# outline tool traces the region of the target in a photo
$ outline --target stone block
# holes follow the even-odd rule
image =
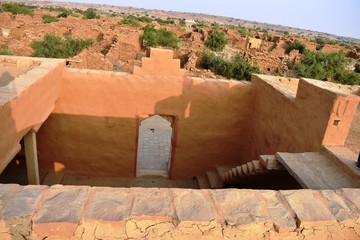
[[[360,208],[360,189],[352,189],[346,188],[341,190],[346,199],[356,206],[359,212]]]
[[[322,198],[318,192],[313,190],[289,190],[287,191],[279,191],[282,193],[292,209],[295,213],[297,218],[298,224],[301,227],[309,227],[323,225],[329,225],[337,223],[335,216],[331,212],[329,208],[325,205]]]
[[[179,221],[184,222],[182,221],[195,222],[209,222],[217,218],[217,214],[211,202],[212,200],[207,190],[201,190],[179,189],[172,189],[174,200],[176,213]]]
[[[2,214],[0,217],[0,219],[21,218],[21,217],[30,216],[33,212],[36,205],[39,200],[41,195],[43,191],[48,188],[45,186],[20,186],[12,192],[3,199],[2,204],[3,205]]]
[[[42,238],[52,236],[57,236],[65,238],[70,238],[74,234],[86,201],[88,196],[89,187],[64,186],[58,185],[54,185],[44,192],[42,200],[39,204],[40,208],[33,216],[33,233],[35,237]]]
[[[91,189],[89,195],[88,203],[87,203],[84,215],[84,220],[101,220],[114,222],[121,221],[125,221],[130,215],[131,208],[133,203],[133,196],[129,189],[115,188],[103,188],[97,187]]]
[[[171,221],[174,217],[174,209],[171,203],[171,195],[169,189],[151,189],[137,188],[132,190],[134,196],[134,200],[130,218],[134,218],[138,219],[151,217],[158,219],[170,220]]]
[[[19,186],[14,184],[10,184],[8,189],[12,189],[11,191],[1,197],[2,207],[0,218],[0,239],[22,239],[30,237],[32,229],[31,218],[32,214],[34,211],[43,191],[48,187],[44,186]],[[2,185],[1,189],[6,189],[6,185]]]
[[[227,224],[239,227],[248,228],[257,228],[257,226],[262,226],[263,230],[272,228],[271,220],[269,215],[267,209],[266,201],[259,192],[251,190],[240,190],[228,189],[226,190],[216,190],[211,192],[218,208],[219,208],[222,215]]]
[[[319,193],[325,198],[325,202],[327,206],[334,216],[336,217],[337,221],[341,222],[346,221],[351,221],[349,220],[355,221],[359,215],[359,210],[350,207],[346,202],[346,201],[339,191],[325,190],[323,190]]]
[[[289,207],[287,202],[286,201],[280,193],[276,191],[267,191],[263,190],[265,191],[260,191],[261,195],[265,198],[268,211],[274,226],[274,228],[277,232],[281,232],[292,231],[297,228],[296,224],[295,215],[291,208]]]
[[[0,198],[3,198],[4,196],[5,195],[17,188],[20,186],[17,184],[0,184]]]

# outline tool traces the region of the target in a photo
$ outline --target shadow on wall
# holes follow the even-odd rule
[[[252,85],[239,82],[223,81],[209,81],[201,79],[193,79],[185,77],[159,76],[117,76],[102,73],[95,76],[96,70],[81,74],[78,70],[76,73],[67,73],[64,85],[64,97],[60,97],[56,110],[43,125],[38,134],[39,160],[40,167],[58,171],[64,171],[89,176],[124,177],[135,177],[136,170],[138,131],[141,120],[151,115],[174,116],[170,177],[174,179],[190,179],[194,176],[212,168],[217,164],[239,163],[241,157],[242,141],[238,138],[245,129],[250,109],[250,104],[252,96]],[[78,92],[86,88],[86,92]]]
[[[0,77],[0,87],[6,86],[7,85],[16,78],[9,73],[11,72],[6,71],[5,73],[4,71]]]
[[[171,174],[172,178],[190,178],[194,176],[200,175],[218,165],[238,164],[242,159],[242,154],[243,140],[240,136],[246,131],[246,125],[251,109],[250,109],[252,98],[251,85],[246,86],[240,82],[234,83],[230,81],[214,81],[188,78],[184,79],[182,95],[176,96],[172,96],[160,101],[155,104],[155,113],[171,115],[175,115],[174,134],[174,139],[172,155]]]
[[[46,169],[51,171],[60,172],[75,173],[80,175],[104,177],[133,177],[135,165],[136,135],[137,118],[126,118],[90,116],[52,113],[39,131],[38,137],[39,159],[39,168]]]

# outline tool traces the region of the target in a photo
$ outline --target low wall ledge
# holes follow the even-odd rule
[[[293,239],[302,239],[308,236],[317,236],[322,239],[331,234],[334,239],[359,239],[360,189],[319,190],[288,190],[284,191],[232,189],[208,190],[141,188],[117,188],[55,185],[50,187],[46,186],[21,186],[14,184],[0,184],[2,230],[0,236],[2,240],[6,235],[32,237],[58,237],[58,239],[93,239],[110,237],[124,239],[130,238],[141,239],[150,237],[165,239],[175,239],[183,237],[212,237],[216,239],[228,238],[235,239],[242,237],[253,239],[266,234],[269,239],[283,237],[289,237]]]

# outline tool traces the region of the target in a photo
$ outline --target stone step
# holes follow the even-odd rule
[[[226,173],[227,172],[232,169],[232,166],[220,165],[222,166],[216,166],[216,170],[223,181],[225,181],[225,177]]]
[[[357,154],[353,152],[349,149],[345,147],[324,146],[320,151],[320,153],[327,157],[330,160],[340,168],[347,173],[352,177],[359,180],[360,178],[360,170],[356,168],[356,163],[358,156]]]
[[[237,166],[236,168],[237,170],[238,176],[243,176],[244,174],[241,166]]]
[[[210,184],[210,187],[213,189],[223,188],[223,183],[219,175],[216,170],[210,170],[212,171],[207,171],[206,175],[208,180]]]
[[[254,170],[257,174],[257,172],[261,172],[265,171],[265,167],[263,166],[259,160],[253,160],[252,162]]]
[[[247,165],[249,174],[253,174],[254,173],[253,164],[252,162],[248,162]]]
[[[196,179],[198,183],[200,189],[209,189],[210,187],[210,182],[209,184],[208,180],[206,176],[197,176]]]
[[[240,175],[238,175],[236,167],[234,168],[231,169],[231,170],[233,174],[234,177],[238,177]]]
[[[268,170],[284,170],[284,168],[277,160],[275,155],[260,155],[259,157],[260,161],[264,167]]]
[[[356,180],[352,178],[345,172],[341,168],[337,167],[334,163],[321,154],[317,152],[309,152],[305,153],[277,153],[276,155],[278,160],[298,182],[303,188],[316,189],[329,189],[352,188],[356,188],[360,187],[360,181]]]
[[[244,174],[244,175],[248,175],[249,173],[247,164],[242,164],[244,165],[241,165],[242,170]]]

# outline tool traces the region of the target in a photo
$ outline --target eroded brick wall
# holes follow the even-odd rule
[[[0,239],[20,239],[24,238],[41,239],[193,239],[305,239],[359,239],[360,229],[359,221],[360,209],[360,189],[325,190],[320,191],[310,190],[279,191],[261,190],[238,190],[234,189],[214,190],[201,190],[179,189],[109,188],[55,185],[51,187],[43,186],[22,186],[10,184],[0,186],[1,216]]]

